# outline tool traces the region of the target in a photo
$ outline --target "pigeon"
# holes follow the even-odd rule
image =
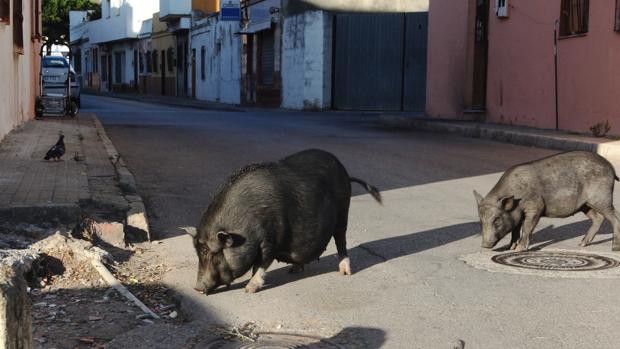
[[[44,160],[49,160],[51,159],[58,160],[63,156],[65,152],[64,135],[60,135],[59,139],[56,144],[49,149],[44,158]]]

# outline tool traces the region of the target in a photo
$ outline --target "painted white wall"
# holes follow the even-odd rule
[[[330,93],[331,77],[331,21],[329,15],[323,11],[307,11],[297,15],[286,17],[284,23],[282,42],[282,107],[294,109],[325,109],[330,107],[331,103]]]
[[[31,1],[23,1],[23,21],[24,49],[23,54],[15,54],[13,47],[13,21],[10,25],[0,24],[0,45],[3,49],[0,52],[0,99],[0,140],[13,129],[34,117],[34,100],[37,93],[38,79],[38,44],[33,43],[30,39],[32,35],[31,27],[32,19]]]
[[[94,21],[89,22],[89,33],[91,43],[97,43],[106,42],[131,38],[136,38],[141,29],[144,21],[152,17],[153,14],[159,11],[159,0],[115,0],[104,0],[102,3],[102,18]],[[109,1],[112,1],[109,15],[106,13]]]
[[[196,22],[190,34],[190,47],[196,50],[196,98],[200,100],[233,104],[240,104],[240,93],[241,41],[238,35],[233,34],[239,30],[238,22],[226,21],[219,21],[216,16]],[[202,59],[201,54],[202,47],[206,48],[205,61],[205,80],[201,76]]]
[[[114,85],[118,85],[116,78],[116,66],[117,62],[115,53],[120,52],[124,53],[124,58],[121,63],[122,69],[122,84],[129,84],[133,83],[134,78],[133,61],[133,52],[135,48],[136,44],[132,42],[119,42],[121,43],[116,43],[110,46],[109,52],[113,58],[112,73],[112,80]]]
[[[160,14],[160,18],[170,15],[187,15],[191,14],[192,6],[192,0],[159,0]]]

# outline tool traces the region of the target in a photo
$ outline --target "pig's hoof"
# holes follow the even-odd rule
[[[250,283],[246,285],[245,290],[246,293],[257,293],[260,288],[261,287],[257,285],[252,283]]]
[[[515,250],[517,246],[517,244],[518,243],[514,242],[510,245],[510,250]]]
[[[350,264],[350,259],[347,257],[346,257],[342,259],[339,264],[339,270],[340,274],[345,275],[350,275],[352,274]]]
[[[518,244],[517,245],[515,248],[515,252],[523,252],[527,250],[527,249],[524,245]]]
[[[612,245],[612,251],[620,251],[620,245]]]
[[[583,241],[579,243],[579,246],[581,247],[585,247],[589,244],[584,241]]]
[[[292,274],[296,274],[300,273],[304,271],[304,265],[302,264],[293,264],[289,270],[288,272]]]

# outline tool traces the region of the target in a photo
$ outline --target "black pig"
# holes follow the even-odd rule
[[[361,180],[349,176],[341,162],[333,154],[320,150],[312,149],[296,153],[277,162],[253,164],[247,166],[233,174],[217,193],[200,221],[198,228],[183,228],[193,236],[193,242],[199,260],[196,290],[207,293],[222,285],[228,285],[252,268],[252,278],[245,288],[246,292],[254,293],[263,286],[265,271],[274,260],[293,264],[292,270],[302,269],[304,264],[319,258],[333,235],[340,260],[339,268],[340,274],[351,275],[351,270],[346,245],[346,236],[348,213],[351,195],[351,182],[360,183],[379,203],[382,199],[377,189]]]

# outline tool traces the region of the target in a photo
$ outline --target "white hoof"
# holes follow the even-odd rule
[[[350,265],[350,261],[349,257],[344,257],[346,258],[342,258],[339,264],[339,270],[340,274],[345,275],[350,275],[352,274]]]

